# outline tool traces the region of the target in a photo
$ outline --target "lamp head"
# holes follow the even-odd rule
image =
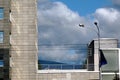
[[[93,23],[97,26],[98,23],[96,22]]]
[[[80,27],[84,27],[84,24],[79,24]]]

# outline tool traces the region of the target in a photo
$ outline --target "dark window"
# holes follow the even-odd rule
[[[3,80],[3,78],[0,78],[0,80]]]
[[[3,59],[3,54],[0,54],[0,67],[3,67],[4,64]]]
[[[4,9],[2,8],[0,8],[0,19],[3,19],[4,15]]]

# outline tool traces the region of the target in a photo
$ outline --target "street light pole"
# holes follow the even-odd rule
[[[94,22],[95,25],[97,29],[98,42],[98,55],[99,63],[98,61],[99,72],[99,76],[100,80],[102,80],[101,72],[100,65],[100,55],[101,57],[100,52],[100,30],[97,22]],[[79,24],[80,27],[84,27],[84,24]]]
[[[101,72],[100,63],[101,59],[100,61],[101,58],[99,57],[101,57],[100,52],[100,30],[98,26],[97,22],[94,22],[95,26],[97,27],[98,33],[97,32],[98,38],[98,56],[99,60],[98,64],[99,68],[99,76],[100,80],[102,80]]]
[[[100,49],[100,30],[98,26],[97,22],[94,22],[94,23],[96,26],[98,31],[97,36],[98,34],[98,52]],[[100,56],[99,55],[99,57],[100,57]]]

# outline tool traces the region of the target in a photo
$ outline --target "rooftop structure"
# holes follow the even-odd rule
[[[118,40],[113,38],[100,38],[100,48],[102,51],[107,61],[107,64],[105,65],[101,65],[103,66],[99,67],[99,64],[98,66],[99,61],[98,44],[98,40],[96,39],[92,41],[89,45],[88,50],[89,48],[88,59],[88,64],[87,62],[88,71],[99,71],[99,68],[100,68],[101,68],[101,70],[100,74],[102,78],[102,80],[113,80],[115,76],[115,74],[119,75],[120,77],[119,73],[120,75],[120,67],[119,69],[120,63],[120,57],[119,59],[120,55],[120,49],[118,47]]]

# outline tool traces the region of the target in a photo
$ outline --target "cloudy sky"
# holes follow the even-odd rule
[[[93,39],[97,38],[97,30],[94,24],[94,22],[98,22],[98,23],[100,30],[100,34],[102,38],[116,38],[120,40],[120,25],[120,0],[38,0],[38,28],[39,36],[38,34],[39,40],[39,50],[39,59],[46,60],[61,62],[76,64],[80,64],[85,61],[86,55],[85,48],[88,43]],[[80,27],[77,25],[81,23],[85,25],[84,29]],[[83,46],[84,44],[84,48]]]

